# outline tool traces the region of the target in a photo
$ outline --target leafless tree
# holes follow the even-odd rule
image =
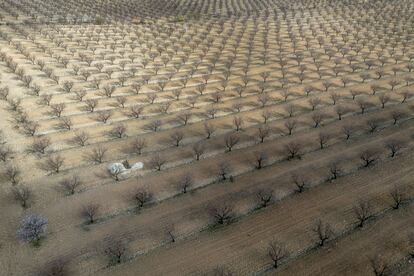
[[[308,180],[303,174],[295,173],[293,174],[292,175],[292,180],[295,185],[296,189],[296,190],[298,193],[302,193],[308,184],[309,181]]]
[[[288,154],[287,159],[290,160],[295,158],[299,158],[300,160],[301,156],[302,145],[300,142],[296,141],[292,141],[285,144],[285,150],[287,153]]]
[[[96,217],[99,213],[100,207],[100,205],[95,203],[89,203],[83,206],[82,205],[81,213],[80,211],[81,216],[85,218],[85,220],[86,218],[88,223],[92,224],[95,222],[96,218]]]
[[[263,122],[265,125],[268,121],[268,120],[272,118],[273,114],[270,110],[267,109],[261,112],[261,117],[263,118]]]
[[[271,189],[258,189],[256,193],[256,196],[260,207],[263,208],[267,207],[271,202],[273,198],[273,190]]]
[[[341,162],[339,160],[335,160],[329,165],[330,179],[333,180],[337,179],[340,174],[342,170],[341,166]]]
[[[108,133],[108,136],[120,139],[126,136],[126,132],[127,130],[124,124],[120,123],[116,124]]]
[[[259,152],[255,152],[254,155],[254,164],[256,169],[260,169],[264,167],[266,160],[267,162],[268,157],[266,152],[265,151],[261,151]]]
[[[184,137],[184,133],[181,131],[177,131],[173,132],[170,136],[170,138],[173,143],[176,147],[179,147],[180,143],[183,139]]]
[[[320,147],[320,149],[323,149],[330,139],[330,137],[329,133],[324,132],[320,132],[318,136],[318,140]]]
[[[258,129],[257,127],[257,135],[259,139],[260,143],[263,143],[266,137],[270,136],[271,131],[269,127],[266,125],[262,125],[261,127],[260,125]]]
[[[218,203],[220,204],[216,204],[212,205],[209,209],[209,212],[215,223],[218,224],[222,225],[231,223],[235,216],[233,206],[228,203]]]
[[[383,108],[385,108],[385,105],[388,101],[389,103],[390,97],[386,94],[382,94],[378,96],[379,101],[380,101],[382,109]]]
[[[154,120],[152,121],[145,126],[146,129],[150,130],[155,132],[159,130],[162,124],[162,121],[160,120]]]
[[[357,227],[363,227],[364,223],[372,216],[372,207],[371,205],[368,201],[360,200],[357,205],[353,208],[354,214],[357,220]]]
[[[331,101],[332,99],[332,104],[334,105],[338,102],[340,98],[340,94],[336,93],[337,92],[332,92],[330,95]]]
[[[98,104],[98,100],[94,99],[89,99],[85,100],[85,110],[91,113],[93,113]]]
[[[21,170],[18,167],[14,165],[8,165],[5,170],[4,173],[5,178],[10,181],[12,185],[15,185],[19,183],[20,181]]]
[[[240,138],[238,134],[236,133],[232,133],[227,135],[226,135],[224,140],[226,148],[228,152],[232,151],[233,147],[240,141]]]
[[[217,165],[217,172],[219,176],[222,181],[226,180],[230,173],[231,173],[231,169],[230,165],[226,162],[222,162]]]
[[[62,188],[70,195],[76,194],[75,193],[77,189],[82,183],[80,180],[79,176],[75,175],[71,176],[73,177],[66,178],[60,181],[59,183]]]
[[[50,138],[46,137],[38,137],[40,138],[35,138],[34,140],[29,146],[27,150],[28,152],[32,153],[41,154],[45,154],[47,148],[50,147],[51,143]]]
[[[48,156],[44,162],[40,163],[40,168],[48,172],[55,173],[59,173],[64,163],[64,159],[65,160],[61,155],[57,154],[53,155]]]
[[[70,117],[61,117],[57,126],[60,129],[71,130],[73,125],[72,120],[71,121]]]
[[[136,205],[138,209],[143,208],[143,207],[154,199],[154,197],[153,193],[149,191],[146,187],[137,188],[133,193],[133,197],[132,199],[134,200]]]
[[[74,94],[75,94],[74,96],[75,100],[79,101],[77,102],[82,102],[84,98],[87,94],[85,90],[78,90],[80,91],[75,91]]]
[[[192,175],[187,173],[187,174],[182,175],[179,179],[177,183],[177,187],[179,191],[183,193],[187,193],[188,189],[194,184],[193,176]]]
[[[372,164],[379,158],[379,154],[377,149],[373,148],[369,148],[364,150],[360,153],[360,158],[363,162],[363,166],[366,167],[370,166]]]
[[[105,241],[106,245],[105,252],[108,256],[110,258],[109,263],[110,261],[109,265],[119,264],[122,263],[124,257],[126,253],[127,248],[126,246],[126,242],[124,239],[111,237]]]
[[[39,125],[38,123],[29,121],[30,122],[26,122],[23,126],[24,133],[29,136],[34,136],[36,133],[39,127]]]
[[[51,114],[59,118],[66,107],[67,106],[63,103],[58,103],[60,104],[51,104],[50,106],[51,110]]]
[[[385,142],[385,146],[390,152],[390,157],[393,158],[401,149],[405,147],[405,141],[401,139],[396,138],[394,139],[390,139]]]
[[[342,130],[346,137],[346,140],[348,140],[355,131],[355,127],[353,125],[349,124],[342,126]]]
[[[110,118],[112,116],[112,112],[109,110],[106,110],[98,112],[97,116],[96,114],[96,119],[98,122],[107,123],[107,122]]]
[[[294,114],[296,110],[296,106],[292,104],[287,104],[284,108],[284,109],[288,115],[288,117],[292,117]]]
[[[51,101],[53,97],[53,95],[51,94],[43,94],[45,95],[41,95],[39,102],[39,103],[43,105],[50,106]]]
[[[317,238],[317,242],[318,246],[324,246],[326,242],[330,239],[331,239],[334,234],[332,229],[330,225],[327,223],[322,222],[322,220],[317,220],[312,230],[315,234]]]
[[[9,146],[5,144],[1,144],[0,142],[0,160],[4,162],[5,162],[12,156],[13,152],[10,146]]]
[[[313,127],[316,128],[321,124],[324,119],[326,115],[324,113],[316,111],[317,112],[312,113],[311,117],[314,123]]]
[[[384,258],[379,255],[376,255],[376,256],[370,259],[370,263],[373,273],[377,276],[381,276],[385,275],[385,272],[388,266],[388,265],[384,259]]]
[[[403,118],[406,114],[404,112],[400,111],[396,110],[398,111],[393,111],[391,114],[393,120],[393,124],[396,125],[399,120]]]
[[[393,187],[390,192],[390,195],[393,201],[392,208],[395,209],[399,209],[401,205],[407,198],[406,194],[406,190],[401,186],[396,185],[396,186]]]
[[[149,167],[155,169],[159,171],[161,171],[163,165],[167,162],[166,159],[159,154],[155,154],[149,161]]]
[[[284,125],[288,131],[288,135],[292,135],[293,130],[295,129],[297,125],[297,121],[293,119],[289,119],[285,121]]]
[[[321,103],[321,102],[320,98],[316,97],[313,97],[308,100],[310,105],[311,105],[311,110],[314,111]]]
[[[382,118],[373,118],[366,121],[366,122],[368,126],[369,130],[370,133],[374,133],[379,127],[382,121]]]
[[[200,160],[200,157],[204,154],[205,150],[205,144],[201,142],[198,142],[193,145],[192,149],[195,155],[195,160]]]
[[[104,86],[102,91],[102,95],[107,97],[110,98],[111,98],[113,94],[115,91],[115,86],[107,85],[105,86]]]
[[[27,208],[29,200],[32,198],[32,192],[30,188],[26,186],[22,185],[18,186],[16,186],[12,187],[12,192],[15,199],[15,200],[19,202],[23,208]]]
[[[235,127],[236,132],[237,131],[240,131],[242,127],[243,123],[243,118],[239,116],[235,116],[233,119],[233,123]]]
[[[185,112],[181,114],[180,113],[177,117],[177,119],[182,125],[186,126],[189,120],[192,116],[193,115],[189,112]]]
[[[100,145],[99,145],[95,147],[85,156],[87,160],[96,164],[98,164],[102,163],[107,152],[107,148],[104,147]]]
[[[72,142],[81,146],[85,146],[87,142],[89,139],[89,134],[83,131],[79,132],[75,132],[73,139],[72,137]]]
[[[216,131],[216,127],[211,123],[209,122],[205,122],[204,125],[204,129],[207,136],[206,139],[210,139],[211,135]]]
[[[131,146],[130,147],[132,151],[133,152],[139,155],[143,154],[142,153],[142,150],[147,146],[147,142],[145,138],[136,138],[131,142]]]
[[[139,118],[141,115],[143,111],[143,106],[141,105],[134,105],[129,108],[129,116],[135,118]]]
[[[275,268],[275,270],[278,266],[280,261],[289,256],[289,252],[287,251],[286,246],[282,243],[275,239],[271,241],[268,246],[268,255],[271,260],[273,264],[273,268]]]

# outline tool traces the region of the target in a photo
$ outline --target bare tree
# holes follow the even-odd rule
[[[238,134],[234,133],[232,133],[227,135],[226,134],[225,141],[224,141],[228,152],[232,151],[233,147],[238,143],[240,139]]]
[[[98,164],[102,163],[107,152],[107,148],[104,147],[100,145],[99,145],[94,148],[85,156],[86,160],[87,160],[96,164]]]
[[[341,161],[337,160],[333,162],[332,162],[329,167],[330,177],[331,180],[333,180],[337,179],[342,170],[341,167],[340,162]]]
[[[73,139],[72,137],[72,142],[81,146],[85,146],[88,140],[89,140],[89,136],[86,132],[82,131],[80,132],[75,132]]]
[[[65,160],[61,155],[57,154],[53,155],[48,156],[44,162],[40,163],[40,168],[48,172],[55,173],[59,173],[64,163],[64,159]]]
[[[91,113],[93,113],[98,105],[98,100],[94,99],[89,99],[85,100],[85,110]]]
[[[374,163],[379,157],[378,150],[377,150],[374,148],[370,148],[363,150],[360,154],[360,158],[363,162],[363,166],[366,167],[367,167]]]
[[[23,219],[19,228],[17,231],[17,235],[21,241],[31,243],[36,246],[39,245],[41,238],[45,236],[47,230],[48,220],[44,217],[40,215],[32,214],[27,216]]]
[[[91,224],[95,223],[96,217],[99,213],[100,207],[100,205],[95,203],[89,203],[85,205],[82,208],[80,213],[82,217],[83,217],[88,220],[86,221]]]
[[[206,139],[210,139],[211,135],[216,131],[216,128],[212,123],[206,122],[204,124],[204,129],[207,136]]]
[[[142,151],[147,145],[147,143],[145,138],[136,138],[131,142],[131,146],[130,147],[132,151],[133,152],[139,155],[143,154],[142,153]]]
[[[266,137],[270,136],[271,131],[269,127],[267,125],[264,125],[260,126],[257,130],[257,135],[259,139],[260,143],[263,143]]]
[[[111,137],[120,139],[126,136],[126,132],[127,130],[124,124],[121,123],[117,123],[108,133],[108,135]]]
[[[170,136],[170,138],[173,143],[176,147],[179,147],[180,143],[183,139],[184,137],[184,133],[181,131],[177,131],[173,132]]]
[[[13,165],[8,165],[10,166],[7,166],[4,172],[4,177],[5,175],[6,179],[10,181],[12,185],[15,185],[19,183],[20,179],[21,171],[17,166]]]
[[[396,110],[398,111],[393,111],[391,114],[393,120],[393,124],[396,125],[398,121],[406,115],[404,112],[400,111]]]
[[[289,256],[289,252],[287,250],[285,245],[275,239],[271,241],[268,246],[268,255],[271,260],[273,264],[273,268],[275,268],[275,270],[278,266],[280,261]]]
[[[320,148],[321,149],[323,149],[326,145],[330,139],[330,137],[329,133],[324,132],[320,132],[318,136],[318,140]]]
[[[222,181],[226,180],[229,175],[231,171],[231,168],[229,164],[225,162],[222,162],[217,165],[217,172],[219,176]]]
[[[396,138],[394,139],[390,139],[385,142],[385,146],[390,152],[390,157],[393,158],[401,149],[405,147],[405,141],[401,139]]]
[[[199,161],[201,156],[204,154],[205,150],[205,144],[201,142],[198,142],[193,145],[192,149],[195,155],[195,160]]]
[[[315,112],[313,113],[312,113],[311,117],[314,123],[313,127],[316,128],[321,124],[324,119],[326,115],[324,113],[320,112]]]
[[[390,192],[390,195],[393,201],[392,208],[395,209],[399,209],[399,208],[404,201],[405,201],[407,197],[406,194],[406,190],[401,187],[402,186],[395,186],[393,187]]]
[[[346,140],[348,140],[355,131],[355,127],[353,125],[349,124],[345,125],[342,128],[343,133],[345,134]]]
[[[364,223],[372,216],[372,208],[371,204],[367,201],[364,201],[360,200],[357,205],[353,208],[354,214],[357,220],[357,227],[363,227]]]
[[[263,208],[267,207],[271,202],[273,198],[273,190],[271,189],[259,189],[258,191],[257,189],[256,196],[260,207]]]
[[[154,120],[152,121],[145,126],[146,129],[150,130],[155,132],[159,130],[162,124],[162,121],[160,120]]]
[[[62,188],[70,195],[76,194],[75,193],[77,189],[82,183],[80,180],[79,176],[75,175],[71,176],[73,177],[62,179],[59,183]]]
[[[122,262],[124,257],[126,253],[126,241],[120,238],[118,238],[110,237],[106,242],[107,246],[106,247],[105,252],[108,256],[110,258],[109,263],[110,261],[109,265],[119,264]]]
[[[268,158],[267,153],[265,151],[261,151],[259,152],[255,152],[254,155],[254,165],[256,169],[262,169],[265,164],[265,163]]]
[[[311,110],[314,111],[321,103],[321,102],[320,98],[316,97],[312,97],[314,98],[311,98],[308,100],[310,105],[311,105]]]
[[[129,108],[129,116],[135,118],[139,118],[141,115],[143,111],[143,106],[141,105],[134,105]]]
[[[50,106],[51,110],[51,114],[59,118],[66,107],[67,106],[63,103],[58,103],[60,104],[51,104]]]
[[[233,119],[233,123],[235,127],[236,132],[237,131],[240,131],[242,127],[243,123],[243,118],[239,116],[235,116]]]
[[[212,205],[209,209],[209,212],[215,223],[220,225],[227,224],[231,223],[234,218],[235,215],[233,206],[227,203],[218,203],[220,204],[216,204]]]
[[[187,193],[188,189],[192,186],[194,182],[193,177],[192,175],[187,173],[187,174],[182,175],[179,179],[177,183],[177,187],[179,191],[183,193]]]
[[[0,160],[4,162],[5,162],[12,156],[13,152],[10,146],[4,144],[0,144]]]
[[[67,130],[71,130],[71,129],[73,125],[72,121],[71,121],[70,117],[61,117],[59,122],[57,126],[60,129]]]
[[[312,230],[315,234],[317,238],[317,242],[318,246],[324,246],[327,241],[331,238],[332,238],[333,234],[334,234],[332,229],[330,225],[327,223],[322,222],[322,220],[317,220]]]
[[[177,117],[177,119],[182,125],[186,126],[188,122],[192,115],[190,112],[185,112],[181,114],[180,113]]]
[[[161,171],[163,165],[167,162],[166,159],[159,154],[155,154],[149,161],[149,167],[156,170]]]
[[[376,256],[370,259],[370,263],[373,273],[377,276],[381,276],[385,275],[385,272],[388,266],[384,259],[384,258],[379,255],[376,255]]]
[[[28,152],[32,153],[41,154],[45,154],[47,148],[51,145],[50,138],[46,137],[35,138],[34,140],[29,146],[27,150]]]
[[[301,156],[302,145],[300,142],[296,141],[292,141],[285,144],[285,150],[287,153],[288,154],[287,159],[290,160],[295,158],[299,158],[300,160]]]
[[[81,90],[79,91],[75,91],[74,94],[75,94],[74,96],[75,100],[79,101],[77,102],[82,102],[87,93],[86,92],[85,90]]]
[[[12,187],[12,192],[14,196],[15,200],[19,202],[23,208],[27,208],[29,200],[32,198],[32,192],[30,188],[26,186],[22,185],[18,186],[16,186]]]
[[[153,193],[148,190],[147,188],[143,187],[139,188],[138,188],[133,192],[132,199],[134,200],[137,207],[139,209],[143,207],[154,199],[154,197]]]
[[[292,173],[292,180],[295,185],[296,189],[296,190],[298,193],[302,193],[308,184],[309,181],[308,180],[303,174],[294,173],[293,175]]]
[[[97,116],[96,114],[96,119],[98,122],[107,123],[108,119],[109,120],[112,115],[112,111],[108,110],[106,110],[98,112]]]
[[[295,129],[297,125],[297,121],[292,119],[289,119],[285,121],[284,125],[288,131],[288,135],[292,135],[293,130]]]

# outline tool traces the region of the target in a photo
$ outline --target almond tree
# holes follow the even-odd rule
[[[333,231],[330,225],[327,223],[322,222],[322,220],[317,220],[312,230],[315,234],[317,238],[317,245],[321,247],[324,246],[327,241],[333,237]]]
[[[143,207],[154,199],[154,196],[152,192],[151,192],[146,188],[140,187],[135,190],[132,195],[132,198],[135,202],[138,209],[143,208]]]
[[[81,213],[80,211],[81,216],[85,218],[85,220],[86,218],[88,223],[92,224],[95,222],[96,218],[96,217],[99,213],[100,207],[100,205],[95,203],[89,203],[83,206],[82,205]]]
[[[278,266],[280,261],[289,256],[289,252],[287,251],[286,246],[282,243],[275,239],[271,241],[268,246],[268,255],[271,260],[273,264],[273,268],[275,268],[275,270]]]

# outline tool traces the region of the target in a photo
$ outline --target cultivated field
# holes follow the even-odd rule
[[[414,271],[414,4],[411,0],[216,0],[82,0],[2,0],[0,6],[0,275],[378,275],[412,275]]]

